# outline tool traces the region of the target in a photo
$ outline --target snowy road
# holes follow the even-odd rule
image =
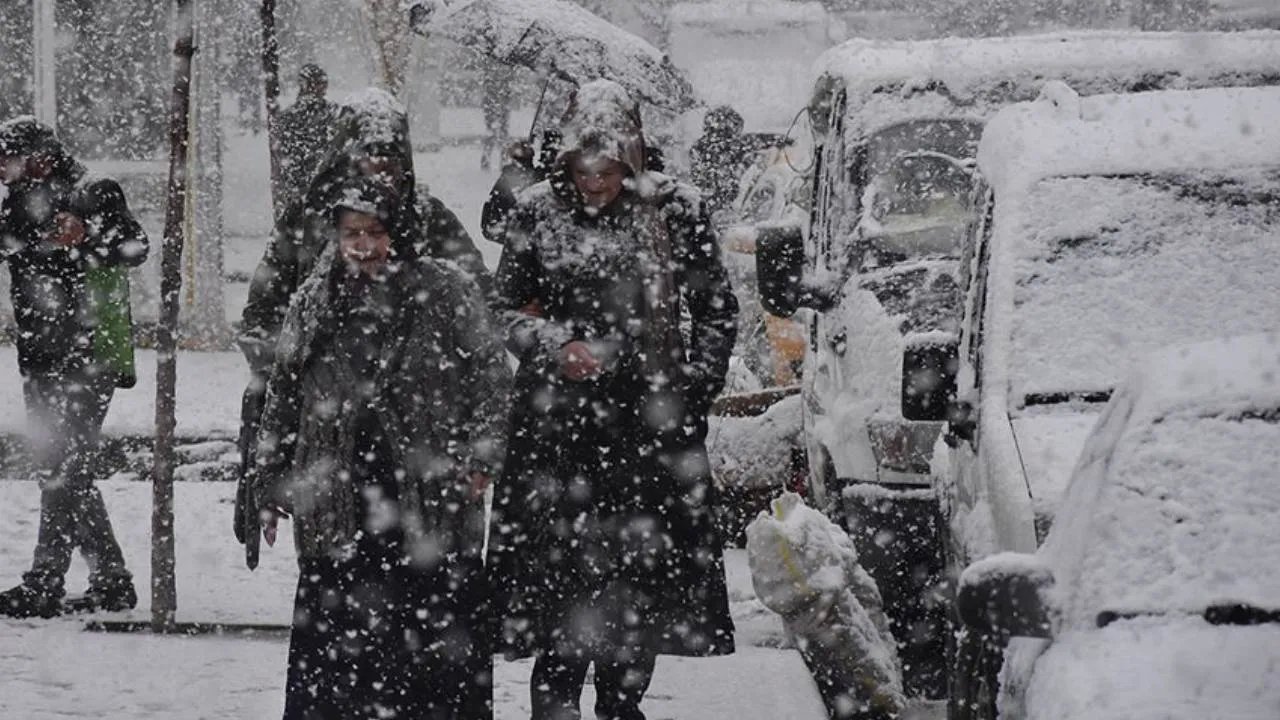
[[[80,619],[0,622],[0,718],[31,720],[78,717],[112,720],[277,718],[282,710],[286,644],[284,635],[260,639],[168,638],[83,632]],[[740,650],[734,657],[698,660],[662,658],[644,708],[651,719],[815,720],[826,715],[796,651],[776,649],[782,635],[780,622],[754,599],[742,551],[730,551],[729,577]],[[240,548],[231,536],[229,522],[234,486],[228,483],[180,483],[176,486],[179,620],[287,624],[296,572],[290,540],[264,552],[262,567],[252,574],[243,567]],[[38,492],[34,483],[0,480],[0,583],[13,583],[28,565],[36,531]],[[110,480],[100,484],[140,592],[149,587],[149,484]],[[528,662],[497,663],[497,719],[508,720],[528,717]],[[72,594],[82,590],[87,572],[78,558],[67,581]],[[148,619],[147,597],[128,618]],[[582,705],[589,710],[593,701],[589,687]]]

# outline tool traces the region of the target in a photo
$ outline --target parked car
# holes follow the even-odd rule
[[[1280,334],[1263,334],[1175,347],[1152,354],[1115,392],[1083,446],[1055,524],[1037,554],[998,554],[968,567],[960,581],[958,609],[972,631],[987,635],[989,660],[967,665],[970,687],[983,689],[973,717],[1037,720],[1130,720],[1150,718],[1231,718],[1235,720],[1268,720],[1280,714],[1280,573],[1280,524],[1280,344]],[[1002,664],[998,688],[991,672]]]
[[[1280,329],[1280,295],[1273,291],[1280,267],[1280,130],[1271,119],[1280,114],[1280,88],[1218,89],[1078,97],[1063,87],[1040,100],[1007,108],[988,123],[977,158],[985,192],[981,220],[968,235],[962,260],[965,312],[958,347],[942,344],[909,359],[903,393],[913,419],[946,420],[947,455],[939,489],[948,520],[947,562],[956,569],[1001,551],[1033,552],[1051,527],[1073,469],[1081,461],[1080,450],[1126,368],[1145,353],[1166,345]],[[953,720],[965,719],[974,701],[962,683],[967,671],[960,666],[952,694]],[[957,664],[964,667],[969,651],[961,647]]]
[[[902,648],[909,691],[940,698],[945,692],[946,604],[938,585],[944,581],[944,526],[930,470],[942,417],[912,419],[903,404],[904,357],[916,365],[955,345],[963,315],[963,241],[983,221],[983,193],[972,166],[986,120],[1009,104],[1035,98],[1048,81],[1065,81],[1083,95],[1177,87],[1280,85],[1280,33],[1169,33],[1097,32],[982,39],[950,39],[915,43],[854,41],[828,52],[821,60],[809,117],[816,133],[813,208],[808,238],[791,237],[758,248],[759,276],[765,308],[783,316],[800,307],[812,308],[803,378],[803,417],[812,495],[851,531],[864,564],[880,584],[896,635],[910,644]]]

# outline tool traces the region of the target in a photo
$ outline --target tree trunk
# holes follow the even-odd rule
[[[270,164],[273,217],[277,221],[284,209],[279,206],[282,197],[280,168],[281,164],[279,130],[278,124],[280,87],[279,76],[279,47],[276,26],[276,0],[262,0],[260,12],[262,28],[262,63]]]
[[[174,46],[174,80],[170,112],[170,160],[167,204],[161,263],[161,309],[157,332],[156,434],[154,451],[152,535],[152,629],[158,633],[173,629],[176,611],[175,555],[173,485],[175,461],[174,440],[176,425],[176,337],[181,285],[181,256],[184,238],[192,60],[194,53],[193,0],[176,0],[176,38]]]

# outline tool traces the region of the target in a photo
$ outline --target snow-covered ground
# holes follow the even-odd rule
[[[129,720],[187,718],[276,718],[281,713],[287,639],[282,632],[255,638],[188,638],[84,632],[82,618],[43,621],[0,620],[0,718],[31,720],[76,717]],[[755,600],[743,550],[729,555],[729,579],[740,648],[734,656],[711,659],[662,658],[644,708],[651,718],[731,718],[735,720],[818,719],[826,716],[803,664],[795,650],[781,649],[783,633],[779,619]],[[276,624],[289,623],[296,568],[289,534],[274,548],[264,548],[261,567],[253,573],[243,567],[241,548],[231,535],[230,521],[234,487],[231,483],[178,483],[176,490],[178,620]],[[29,564],[38,515],[38,491],[35,483],[0,479],[0,582],[14,582]],[[140,593],[149,587],[150,485],[138,482],[106,481],[100,485]],[[529,662],[497,662],[497,717],[506,720],[528,717]],[[87,570],[77,557],[67,584],[72,593],[82,590]],[[137,610],[117,617],[148,620],[150,598],[142,597]],[[589,710],[593,701],[589,687],[582,704]]]

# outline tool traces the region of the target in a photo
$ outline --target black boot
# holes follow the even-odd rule
[[[0,593],[0,615],[18,618],[29,618],[33,617],[50,618],[60,615],[63,611],[61,599],[58,595],[26,584],[22,584]]]
[[[66,608],[69,612],[92,612],[101,611],[114,612],[132,609],[137,605],[137,596],[131,579],[125,578],[104,583],[91,585],[81,597],[67,599]]]

